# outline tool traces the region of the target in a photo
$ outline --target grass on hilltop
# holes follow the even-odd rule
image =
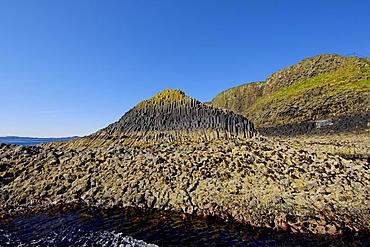
[[[265,97],[259,97],[255,103],[248,109],[247,115],[257,118],[255,122],[262,122],[262,117],[268,117],[272,115],[262,111],[280,110],[292,105],[315,105],[315,101],[327,103],[327,99],[334,97],[338,97],[338,99],[344,99],[354,95],[359,95],[369,101],[370,95],[370,67],[364,60],[361,64],[354,64],[343,69],[339,70],[298,82],[289,87],[290,88],[281,89]],[[276,119],[269,119],[264,123],[275,124],[283,124],[277,117]],[[286,116],[284,121],[298,122],[304,120],[314,120],[301,117],[295,121]],[[334,108],[336,109],[342,106],[336,106]],[[341,109],[339,112],[343,111],[345,109]],[[335,115],[335,111],[331,113]]]

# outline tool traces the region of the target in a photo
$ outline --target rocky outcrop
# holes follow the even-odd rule
[[[236,113],[241,114],[245,114],[248,108],[250,108],[259,98],[263,96],[265,86],[266,82],[251,82],[253,83],[243,84],[243,85],[226,90],[217,95],[210,103],[210,104],[220,108],[232,110]]]
[[[370,129],[370,112],[364,112],[366,113],[361,113],[342,116],[341,117],[324,119],[315,121],[304,121],[297,123],[290,123],[283,125],[268,126],[257,128],[257,131],[261,134],[267,136],[282,136],[289,137],[287,136],[308,135],[322,135],[342,133],[360,133],[362,132],[367,133]]]
[[[221,93],[214,98],[211,103],[215,106],[232,110],[247,117],[258,127],[264,127],[274,125],[284,125],[297,124],[303,122],[322,120],[329,118],[345,118],[352,115],[370,113],[370,59],[354,57],[345,57],[337,55],[320,55],[312,58],[305,59],[295,65],[290,66],[273,74],[267,78],[265,82],[259,83],[251,83],[227,90]]]
[[[321,234],[341,234],[345,232],[368,232],[370,228],[370,196],[368,190],[370,183],[369,160],[363,156],[352,160],[318,150],[313,152],[303,146],[299,148],[271,141],[255,133],[253,126],[247,119],[230,111],[208,106],[186,96],[182,91],[167,90],[152,98],[140,103],[124,115],[120,120],[89,136],[65,142],[51,143],[40,146],[28,147],[0,144],[0,219],[10,217],[24,209],[36,210],[53,205],[60,205],[81,201],[90,206],[147,208],[208,216],[216,216],[228,220],[233,220],[255,226],[295,232]]]
[[[209,105],[206,105],[196,100],[186,96],[181,90],[165,90],[152,98],[139,104],[125,114],[118,122],[115,123],[102,130],[108,133],[123,133],[128,134],[132,133],[171,131],[183,130],[190,131],[202,131],[211,130],[224,132],[228,132],[232,135],[246,137],[251,137],[253,134],[253,124],[244,117],[227,110],[223,110]]]
[[[116,122],[97,132],[84,138],[80,138],[70,142],[60,143],[60,145],[77,148],[109,145],[113,143],[117,143],[127,145],[142,143],[166,139],[170,141],[176,140],[197,139],[205,140],[239,138],[250,138],[254,136],[254,124],[244,117],[229,110],[225,110],[209,105],[200,102],[185,95],[185,93],[179,90],[172,90],[168,89],[161,92],[149,99],[141,102],[126,113]],[[55,146],[54,143],[49,146]]]
[[[104,207],[135,207],[165,210],[202,215],[213,215],[228,220],[234,220],[255,226],[306,233],[325,234],[339,234],[347,232],[370,231],[370,197],[368,189],[370,185],[370,172],[368,160],[348,160],[340,157],[319,152],[311,152],[304,148],[297,149],[265,139],[246,139],[177,142],[159,141],[145,147],[129,147],[113,144],[107,147],[74,150],[34,147],[23,147],[0,144],[0,206],[0,217],[7,217],[23,208],[37,208],[62,202],[82,201],[89,205]]]
[[[265,82],[265,86],[263,91],[263,95],[265,96],[282,89],[287,88],[300,81],[302,81],[325,74],[346,68],[348,66],[355,64],[361,65],[363,59],[356,57],[346,57],[334,54],[324,54],[309,58],[304,59],[297,64],[293,65],[274,73],[267,78]]]

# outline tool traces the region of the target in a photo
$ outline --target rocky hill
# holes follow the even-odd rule
[[[118,121],[95,133],[86,137],[77,139],[70,142],[61,144],[75,147],[107,145],[113,143],[122,143],[126,144],[135,143],[137,146],[141,141],[145,142],[150,141],[156,141],[165,139],[169,140],[189,138],[200,138],[205,140],[236,137],[249,138],[254,135],[254,124],[244,117],[229,110],[224,110],[210,105],[204,104],[188,96],[182,91],[169,89],[161,92],[149,99],[142,101],[122,116]]]
[[[320,55],[315,57],[305,59],[295,65],[290,66],[271,75],[263,82],[245,84],[225,91],[216,96],[210,103],[215,106],[232,110],[247,117],[259,127],[292,124],[334,118],[351,118],[362,119],[361,128],[366,128],[370,110],[370,58],[347,57],[336,55]]]
[[[104,131],[111,133],[135,133],[155,131],[157,132],[178,130],[197,131],[205,131],[210,129],[217,131],[226,131],[234,135],[241,135],[244,137],[249,137],[252,135],[253,125],[244,117],[227,110],[223,110],[200,102],[185,95],[185,93],[179,90],[165,90],[148,100],[144,100],[132,109],[122,116],[120,120],[108,126]]]
[[[357,236],[362,233],[367,234],[370,228],[369,194],[370,178],[368,141],[361,148],[361,156],[336,156],[337,150],[323,150],[321,144],[312,150],[313,142],[294,142],[288,145],[256,134],[252,124],[243,116],[202,103],[187,96],[180,90],[165,90],[148,100],[144,100],[121,117],[118,121],[91,135],[73,140],[27,147],[14,145],[0,144],[0,220],[8,220],[18,214],[36,213],[55,206],[60,210],[80,204],[84,207],[98,208],[127,207],[170,211],[207,217],[216,216],[222,219],[235,221],[252,226],[288,231],[295,233]]]

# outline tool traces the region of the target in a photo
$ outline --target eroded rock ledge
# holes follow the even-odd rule
[[[296,149],[261,138],[224,140],[176,142],[159,141],[143,147],[130,147],[113,144],[109,147],[74,150],[64,150],[55,148],[27,147],[0,144],[0,167],[1,171],[0,190],[0,203],[3,211],[0,215],[7,215],[9,209],[25,206],[47,204],[59,201],[69,202],[75,200],[82,200],[90,205],[113,206],[129,206],[218,216],[225,219],[232,219],[255,226],[287,230],[295,232],[321,234],[338,234],[348,231],[370,231],[370,197],[368,189],[370,185],[370,168],[367,160],[349,160],[336,156],[300,149]]]

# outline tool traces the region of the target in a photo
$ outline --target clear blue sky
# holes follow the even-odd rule
[[[239,0],[121,0],[117,1],[71,0],[0,0],[0,135],[37,136],[41,137],[83,135],[92,133],[119,119],[123,114],[142,100],[149,98],[158,92],[168,88],[184,90],[186,94],[201,101],[209,101],[223,90],[249,82],[265,80],[267,76],[280,69],[298,62],[302,59],[324,53],[347,55],[355,53],[369,57],[370,33],[370,1],[366,0]]]

